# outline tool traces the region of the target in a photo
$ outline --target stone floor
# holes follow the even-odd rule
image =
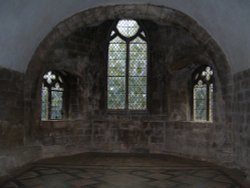
[[[72,188],[76,187],[91,188],[165,188],[169,187],[184,188],[188,187],[197,188],[243,188],[248,186],[243,184],[241,180],[241,175],[239,172],[225,169],[210,164],[205,162],[190,160],[164,155],[149,155],[105,154],[81,154],[72,156],[56,158],[43,160],[30,165],[30,167],[18,174],[10,178],[2,185],[0,187],[5,188],[12,188],[16,187],[29,188]]]

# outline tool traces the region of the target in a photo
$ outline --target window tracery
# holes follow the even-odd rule
[[[147,44],[145,32],[142,29],[138,22],[134,20],[128,20],[124,19],[118,21],[112,31],[110,37],[108,51],[108,62],[107,95],[107,108],[113,110],[147,110],[147,63],[148,59],[147,54],[148,49]]]
[[[42,89],[41,94],[41,119],[44,120],[58,120],[63,119],[63,109],[64,87],[64,83],[61,75],[58,73],[54,71],[49,71],[43,75]]]
[[[213,90],[214,86],[213,69],[209,66],[202,66],[195,71],[193,78],[193,117],[194,121],[212,121],[213,119]]]

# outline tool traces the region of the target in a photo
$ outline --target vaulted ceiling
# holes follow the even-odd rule
[[[50,31],[61,21],[79,12],[95,7],[108,5],[129,4],[151,4],[160,5],[178,10],[188,15],[198,22],[217,42],[225,53],[231,67],[233,73],[241,71],[250,67],[250,9],[250,0],[244,0],[170,0],[94,0],[44,0],[40,1],[30,0],[25,0],[21,1],[15,0],[0,0],[0,66],[19,71],[25,72],[32,56],[39,44]]]

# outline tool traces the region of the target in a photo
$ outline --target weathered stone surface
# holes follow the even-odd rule
[[[249,92],[248,92],[250,88],[249,82],[249,78],[250,70],[246,70],[244,71],[239,73],[235,75],[234,76],[234,95],[232,103],[233,103],[232,114],[232,134],[234,141],[234,159],[237,164],[242,168],[245,169],[248,176],[249,178],[249,171],[250,167],[249,154],[250,149],[249,142],[250,137],[249,124],[250,115],[249,110]]]
[[[131,5],[124,11],[122,6],[117,6],[112,13],[107,7],[100,12],[96,8],[93,16],[91,11],[81,13],[62,23],[42,42],[33,58],[24,80],[24,75],[3,69],[0,70],[0,100],[1,104],[0,117],[0,148],[21,147],[23,152],[28,151],[26,155],[18,150],[14,150],[9,154],[4,149],[0,156],[2,169],[0,173],[4,174],[10,168],[41,158],[78,153],[87,151],[104,152],[138,152],[165,153],[211,161],[222,164],[229,164],[236,163],[239,168],[246,168],[249,172],[249,140],[250,130],[248,126],[250,119],[249,91],[250,91],[249,70],[231,77],[224,55],[217,44],[200,26],[172,10],[165,11],[162,7],[150,8],[148,4],[138,11],[138,7]],[[149,107],[147,113],[125,113],[108,112],[106,108],[107,66],[107,40],[113,20],[120,17],[126,12],[126,16],[132,16],[136,10],[135,18],[139,18],[147,32],[149,45],[149,70],[148,89]],[[199,123],[192,121],[191,106],[192,89],[190,85],[192,72],[201,64],[213,64],[215,77],[214,116],[214,122]],[[56,70],[62,72],[67,79],[67,104],[65,118],[61,121],[40,121],[40,90],[42,74],[48,70]],[[39,145],[35,150],[29,149],[29,145]],[[101,16],[105,12],[108,19]]]
[[[192,73],[198,66],[205,63],[209,64],[213,61],[204,48],[188,30],[170,23],[163,25],[159,25],[149,20],[140,20],[147,32],[149,40],[149,76],[148,85],[149,111],[141,114],[117,113],[107,112],[106,108],[107,62],[106,58],[107,52],[107,39],[113,21],[107,21],[98,25],[78,28],[56,43],[49,51],[44,69],[62,71],[67,73],[68,85],[69,90],[67,115],[64,121],[40,121],[40,111],[35,113],[31,122],[35,125],[39,122],[39,127],[34,127],[31,132],[39,143],[47,147],[58,147],[53,154],[48,154],[48,156],[64,153],[65,147],[73,145],[77,146],[84,145],[91,151],[122,152],[132,152],[143,151],[161,153],[170,153],[178,155],[186,155],[193,158],[216,161],[221,159],[216,154],[226,140],[220,139],[229,133],[223,130],[228,127],[223,123],[225,114],[218,114],[226,108],[222,100],[223,94],[219,88],[215,93],[215,108],[221,109],[214,113],[214,123],[196,123],[192,122],[190,99],[192,93],[189,86]],[[34,109],[40,109],[40,95],[38,90],[30,100],[37,101],[34,105]],[[150,15],[157,14],[157,9],[150,9]],[[40,85],[41,81],[37,80],[36,85]],[[90,15],[90,11],[84,15]]]

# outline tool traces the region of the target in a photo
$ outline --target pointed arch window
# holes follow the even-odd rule
[[[147,80],[148,48],[145,32],[142,29],[138,22],[134,20],[123,19],[116,22],[115,26],[111,31],[108,49],[107,93],[107,108],[110,110],[147,110]]]
[[[193,75],[193,117],[194,121],[212,121],[213,119],[213,92],[214,84],[213,69],[209,66],[202,66],[195,71]]]
[[[42,89],[41,92],[41,119],[44,120],[58,120],[63,119],[63,109],[64,103],[63,105],[64,86],[64,82],[61,75],[57,72],[53,71],[49,71],[43,75]]]

